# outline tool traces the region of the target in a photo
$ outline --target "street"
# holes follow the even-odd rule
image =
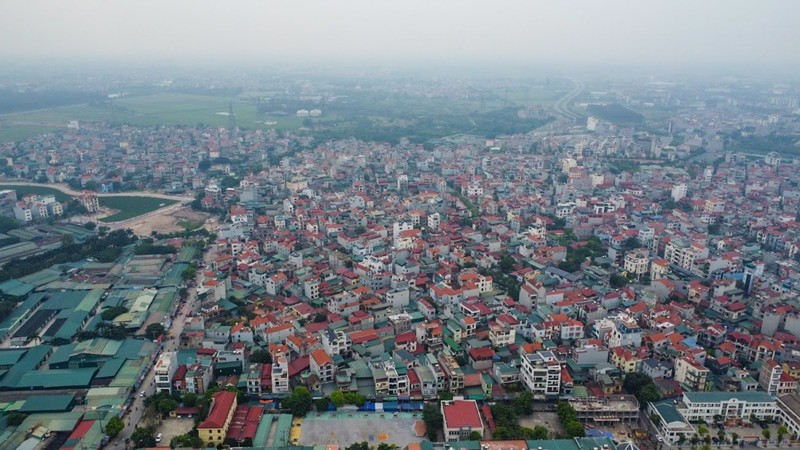
[[[107,444],[105,448],[120,449],[133,448],[128,445],[128,441],[135,428],[139,425],[144,409],[144,398],[139,393],[144,391],[146,398],[154,394],[154,372],[152,368],[154,361],[150,361],[151,366],[148,370],[142,383],[137,391],[132,392],[134,398],[131,406],[123,418],[125,427],[118,436]],[[162,349],[156,353],[160,354],[163,351],[177,351],[185,320],[188,315],[197,311],[199,305],[196,287],[190,287],[187,299],[177,311],[175,318],[171,320],[171,325],[165,332],[161,345]],[[196,281],[198,285],[201,277],[199,270]],[[207,252],[204,256],[204,260],[209,257]]]

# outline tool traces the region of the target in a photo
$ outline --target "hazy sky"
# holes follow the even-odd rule
[[[284,59],[342,61],[440,60],[477,61],[493,59],[523,64],[555,62],[578,63],[661,63],[777,65],[796,65],[800,54],[800,0],[598,0],[574,1],[562,0],[482,1],[460,0],[217,0],[1,0],[0,5],[0,58],[23,58],[167,60],[241,60],[270,62]]]

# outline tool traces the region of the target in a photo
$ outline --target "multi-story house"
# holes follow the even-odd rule
[[[262,364],[258,363],[253,363],[249,365],[249,369],[246,376],[247,392],[250,395],[260,395],[262,392],[262,385],[261,378],[262,368]]]
[[[172,383],[173,377],[178,368],[177,357],[177,352],[167,351],[160,354],[154,367],[155,381],[155,389],[157,393],[172,393]]]
[[[333,360],[323,349],[318,349],[311,352],[309,361],[311,373],[315,374],[318,376],[320,383],[328,383],[333,382],[335,367]]]
[[[351,355],[352,342],[348,334],[340,330],[335,331],[327,328],[320,332],[323,347],[326,353],[331,356],[340,355],[344,357]]]
[[[780,386],[783,369],[774,359],[770,358],[764,361],[763,361],[759,375],[758,382],[760,387],[770,395],[774,397],[774,396],[778,395],[778,391]]]
[[[289,366],[287,358],[282,353],[277,355],[273,355],[273,361],[271,377],[272,391],[275,394],[287,394],[290,392],[289,377]]]
[[[200,395],[204,394],[210,385],[213,375],[213,371],[211,367],[198,363],[194,363],[187,366],[187,369],[184,380],[187,391],[193,393]]]
[[[437,360],[444,373],[445,381],[444,389],[456,394],[460,392],[464,387],[464,373],[456,359],[453,355],[445,352],[440,352],[436,357]]]
[[[624,270],[630,274],[634,274],[638,278],[649,272],[649,253],[647,249],[643,248],[639,248],[626,253],[624,259]]]
[[[521,359],[522,363],[520,372],[522,381],[529,390],[534,394],[534,398],[541,399],[550,399],[558,397],[561,387],[561,366],[557,358],[553,352],[549,351],[537,351],[539,352],[523,354]]]
[[[406,368],[401,365],[399,366],[391,359],[384,361],[384,371],[387,377],[388,389],[388,395],[392,396],[405,395],[409,395],[409,379]]]
[[[502,348],[512,344],[515,342],[515,335],[516,335],[514,327],[510,326],[504,322],[493,321],[489,325],[489,339],[494,347],[498,348]]]
[[[675,365],[675,380],[685,386],[690,390],[695,391],[707,391],[709,370],[698,362],[693,359],[689,356],[684,356],[676,360]]]

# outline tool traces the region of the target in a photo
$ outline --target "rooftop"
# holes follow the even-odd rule
[[[482,427],[483,425],[476,402],[473,400],[451,400],[453,401],[442,402],[442,411],[446,428],[459,428],[466,427],[475,428]]]

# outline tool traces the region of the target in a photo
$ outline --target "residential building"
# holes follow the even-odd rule
[[[684,356],[676,360],[675,367],[675,380],[683,385],[688,389],[695,391],[705,391],[708,386],[708,380],[709,370],[698,362],[693,359],[689,356]]]
[[[539,399],[548,399],[557,398],[560,392],[561,386],[561,366],[553,351],[539,351],[534,353],[530,353],[522,355],[521,375],[521,379],[526,387],[534,394],[534,398]]]
[[[155,391],[159,393],[163,392],[168,394],[172,393],[172,383],[173,377],[178,368],[177,357],[177,353],[172,351],[166,351],[160,354],[154,366],[155,384]]]
[[[476,432],[483,436],[485,431],[483,421],[480,414],[476,400],[451,400],[441,402],[441,411],[443,419],[443,426],[444,436],[446,441],[460,441],[467,440],[472,432]]]
[[[774,359],[770,358],[762,362],[760,373],[759,374],[758,382],[760,387],[770,395],[774,397],[778,395],[778,391],[780,386],[783,369]]]
[[[335,369],[334,363],[330,356],[322,349],[317,349],[310,353],[310,369],[312,373],[318,375],[320,383],[328,383],[333,382]]]

